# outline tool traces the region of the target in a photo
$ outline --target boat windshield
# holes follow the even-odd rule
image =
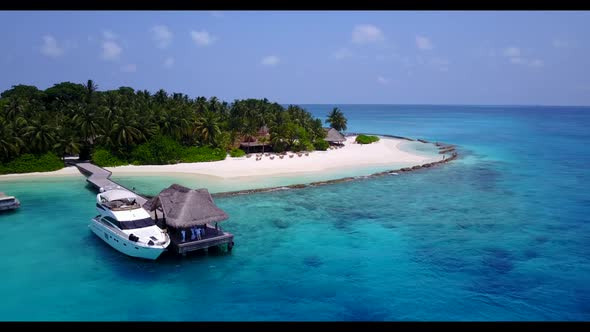
[[[12,204],[16,202],[16,199],[14,197],[11,197],[7,198],[1,198],[0,200],[0,204]]]
[[[146,227],[153,226],[155,225],[155,221],[153,219],[149,218],[146,218],[142,219],[127,221],[121,221],[120,224],[120,228],[123,229],[133,229]]]

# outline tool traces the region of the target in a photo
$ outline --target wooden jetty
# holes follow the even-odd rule
[[[169,234],[171,239],[171,243],[169,249],[183,256],[190,252],[204,249],[208,251],[210,247],[224,248],[228,251],[231,251],[233,247],[233,234],[225,232],[218,228],[217,230],[207,225],[205,233],[200,240],[196,239],[190,241],[190,234],[187,234],[188,240],[183,241],[177,232]]]
[[[79,171],[87,177],[87,182],[91,184],[95,189],[100,190],[124,189],[137,195],[137,202],[148,211],[159,227],[167,230],[171,240],[169,250],[184,256],[189,252],[203,249],[207,250],[213,247],[224,248],[228,251],[232,250],[234,244],[233,239],[233,234],[224,231],[216,224],[229,218],[226,214],[215,205],[211,196],[206,189],[200,189],[194,190],[175,184],[164,190],[159,194],[149,199],[117,183],[110,179],[112,172],[93,164],[85,162],[75,164]],[[199,236],[191,239],[192,232],[196,232],[198,228]],[[185,239],[182,238],[182,231],[185,231]],[[161,218],[157,217],[160,211]],[[213,227],[210,223],[214,223]]]
[[[106,190],[117,189],[124,189],[130,191],[138,196],[137,202],[142,206],[148,199],[132,190],[129,189],[115,182],[110,179],[112,172],[93,164],[89,163],[76,163],[75,165],[81,173],[87,176],[87,182],[89,183],[98,190],[102,189]]]

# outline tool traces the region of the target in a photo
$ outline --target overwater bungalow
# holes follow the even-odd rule
[[[18,208],[20,205],[20,201],[13,196],[9,196],[2,192],[0,192],[0,211],[8,210],[12,210]]]
[[[142,207],[150,212],[160,227],[167,229],[171,242],[169,249],[184,256],[187,252],[214,247],[224,247],[231,251],[233,244],[233,235],[222,230],[218,223],[228,219],[228,215],[216,205],[207,189],[190,189],[178,184],[174,184],[161,191],[158,195],[150,198]]]
[[[334,128],[324,128],[326,135],[325,139],[330,145],[334,145],[341,146],[346,140],[345,136]]]

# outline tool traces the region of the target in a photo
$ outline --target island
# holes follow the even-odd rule
[[[345,133],[348,119],[338,107],[326,115],[325,123],[298,105],[283,106],[264,99],[236,100],[230,103],[211,98],[199,97],[192,99],[180,93],[137,91],[129,87],[122,87],[116,90],[99,91],[95,83],[90,79],[86,84],[64,82],[42,91],[33,86],[17,85],[0,94],[1,124],[0,157],[0,178],[65,175],[80,175],[73,165],[78,161],[89,161],[118,175],[162,174],[175,173],[198,174],[227,178],[254,176],[267,176],[374,166],[392,166],[385,174],[398,170],[403,172],[431,166],[454,159],[457,155],[453,146],[408,138]],[[436,154],[422,155],[403,148],[410,142],[417,144],[429,144],[441,151]]]

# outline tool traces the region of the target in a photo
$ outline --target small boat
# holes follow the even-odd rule
[[[7,210],[12,210],[17,208],[20,207],[20,201],[13,196],[9,196],[2,192],[0,192],[0,211]]]
[[[96,209],[100,214],[93,218],[89,226],[96,235],[117,250],[129,256],[154,260],[158,258],[166,249],[170,243],[170,238],[168,234],[157,225],[150,215],[137,201],[137,195],[129,191],[122,189],[114,189],[98,193],[97,198]]]

